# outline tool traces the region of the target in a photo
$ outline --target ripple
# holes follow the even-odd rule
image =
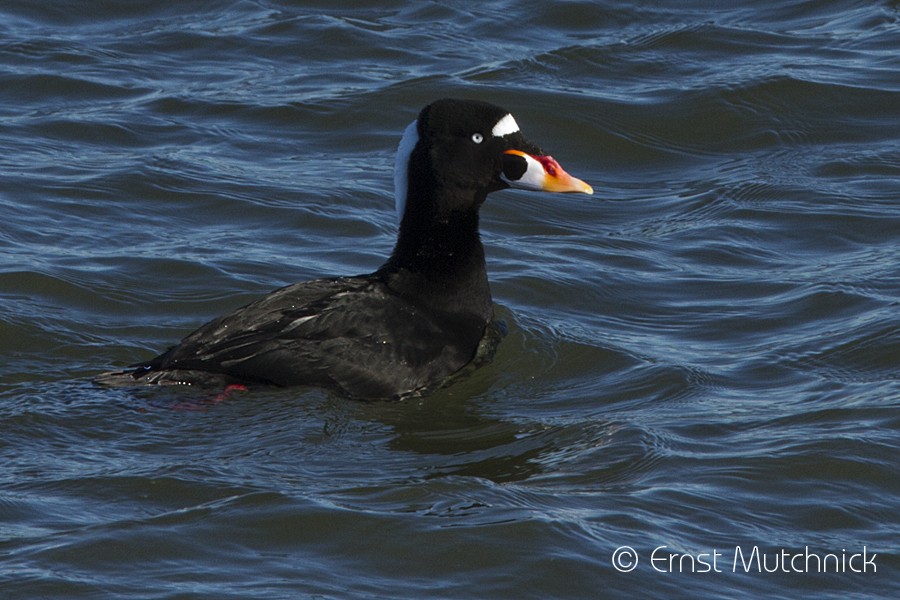
[[[869,325],[848,338],[845,331],[838,335],[830,335],[820,341],[820,349],[807,351],[798,356],[791,356],[794,367],[798,369],[809,369],[818,375],[831,380],[851,382],[864,382],[897,381],[900,376],[896,368],[896,360],[897,352],[900,347],[900,329],[886,320]],[[883,315],[887,317],[887,310]]]
[[[447,4],[435,3],[109,2],[85,12],[78,2],[11,2],[0,8],[0,116],[0,388],[3,591],[21,597],[242,597],[594,597],[630,597],[647,561],[631,577],[614,572],[608,556],[624,543],[643,553],[662,544],[687,552],[741,542],[849,548],[861,542],[886,556],[896,539],[897,305],[897,12],[893,4],[769,3],[711,11],[700,3],[641,7],[604,2]],[[89,384],[96,371],[155,353],[204,321],[292,280],[372,270],[389,251],[394,239],[390,170],[399,132],[424,104],[440,96],[478,97],[509,107],[529,134],[598,190],[593,199],[502,192],[486,203],[481,221],[497,317],[509,326],[493,362],[430,396],[398,403],[357,404],[319,390],[251,390],[198,410],[177,410],[197,398],[184,390],[102,391]],[[799,578],[643,577],[650,597],[789,597]],[[890,580],[828,577],[802,579],[807,596],[891,596]]]

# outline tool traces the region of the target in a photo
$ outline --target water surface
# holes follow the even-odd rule
[[[698,2],[227,2],[12,2],[0,7],[0,588],[4,598],[867,598],[894,598],[898,595],[900,343],[900,9],[896,1],[799,3],[775,0],[725,10]],[[397,403],[356,403],[314,389],[252,390],[196,411],[192,394],[169,390],[121,391],[95,388],[92,374],[153,356],[200,324],[284,284],[320,276],[372,271],[391,250],[395,233],[391,169],[398,136],[424,104],[444,96],[478,97],[510,108],[524,132],[597,190],[594,198],[505,192],[492,195],[481,216],[497,314],[510,328],[493,364],[428,398]],[[769,560],[804,553],[798,569],[769,573],[743,561],[755,548]],[[823,574],[807,556],[865,554],[865,558]]]

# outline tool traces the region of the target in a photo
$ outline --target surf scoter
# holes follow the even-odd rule
[[[315,280],[287,286],[197,329],[172,348],[153,359],[98,376],[97,382],[107,385],[206,385],[258,384],[322,386],[358,399],[396,398],[429,391],[474,360],[492,319],[492,303],[478,227],[479,209],[489,193],[510,187],[555,192],[593,193],[591,186],[567,174],[554,159],[526,140],[509,111],[481,101],[444,99],[426,106],[404,132],[395,163],[395,191],[400,228],[395,248],[385,264],[372,274]]]

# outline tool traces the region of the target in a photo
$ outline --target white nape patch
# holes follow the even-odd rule
[[[499,120],[492,129],[492,135],[496,137],[500,137],[520,131],[520,129],[515,120],[511,114],[507,114]]]
[[[405,211],[408,188],[408,171],[410,157],[419,139],[417,131],[417,121],[414,121],[406,127],[398,147],[395,159],[394,178],[395,207],[398,226],[402,220]]]

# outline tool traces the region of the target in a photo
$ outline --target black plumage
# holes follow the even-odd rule
[[[588,185],[571,177],[524,138],[507,111],[487,103],[463,100],[441,100],[426,107],[407,131],[399,148],[397,186],[402,218],[396,246],[387,262],[372,274],[310,281],[291,285],[202,326],[160,356],[125,370],[101,374],[96,381],[108,385],[180,384],[185,385],[242,384],[307,385],[322,386],[356,398],[393,398],[430,391],[475,359],[486,335],[491,331],[492,303],[478,227],[478,210],[490,192],[513,186],[554,191],[591,191]]]

